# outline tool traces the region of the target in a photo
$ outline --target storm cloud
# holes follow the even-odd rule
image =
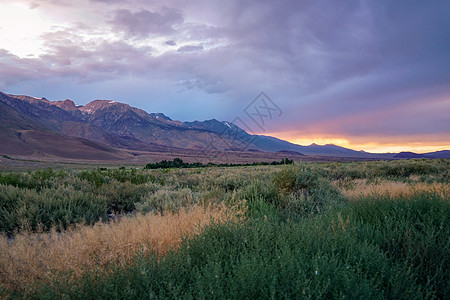
[[[183,23],[183,16],[178,11],[171,9],[166,9],[163,13],[153,12],[143,9],[137,12],[132,12],[127,9],[120,9],[115,11],[113,20],[111,22],[113,25],[114,29],[125,32],[130,36],[139,38],[142,37],[147,37],[151,34],[162,35],[174,33],[175,31],[173,26]]]
[[[27,94],[56,99],[72,98],[81,105],[99,97],[123,101],[151,112],[159,110],[177,120],[214,119],[231,120],[240,115],[245,107],[261,91],[265,91],[285,112],[279,120],[271,122],[266,131],[293,139],[304,136],[338,137],[359,143],[390,140],[401,140],[410,143],[430,135],[430,143],[450,146],[450,60],[450,6],[448,1],[308,1],[195,1],[83,0],[76,6],[46,0],[32,10],[50,14],[56,19],[52,29],[39,35],[45,53],[28,57],[19,56],[7,48],[0,50],[0,91]],[[68,19],[59,25],[55,12],[60,12]],[[5,29],[0,20],[0,32]]]

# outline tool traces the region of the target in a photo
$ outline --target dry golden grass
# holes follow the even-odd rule
[[[153,215],[139,215],[135,217],[123,218],[120,222],[100,223],[93,226],[78,226],[61,234],[54,231],[49,234],[38,234],[22,233],[17,235],[14,240],[8,241],[5,236],[0,236],[0,285],[9,290],[25,290],[32,284],[38,281],[45,281],[51,276],[52,272],[72,272],[75,279],[86,271],[104,267],[112,263],[120,264],[131,260],[138,250],[145,252],[154,251],[159,255],[163,255],[172,247],[176,248],[184,235],[196,234],[204,226],[213,221],[221,222],[238,218],[239,211],[235,209],[227,209],[223,206],[204,208],[196,205],[188,210],[181,210],[177,214]]]
[[[345,187],[340,188],[343,194],[350,199],[356,199],[367,196],[376,195],[374,196],[388,195],[392,197],[407,196],[419,192],[433,192],[443,197],[450,195],[450,185],[442,183],[431,183],[431,184],[419,182],[410,184],[402,182],[388,181],[382,181],[374,183],[369,183],[364,179],[359,179],[353,181]]]

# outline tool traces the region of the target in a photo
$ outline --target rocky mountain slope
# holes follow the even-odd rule
[[[54,129],[58,127],[53,118],[47,119],[45,117],[47,107],[43,111],[38,107],[41,102],[37,102],[37,107],[32,104],[34,100],[22,102],[18,102],[4,94],[0,93],[0,153],[5,154],[11,154],[27,156],[51,156],[78,159],[91,159],[114,160],[128,158],[129,154],[104,144],[99,143],[91,140],[74,137],[59,133]],[[12,103],[14,106],[7,105]]]
[[[0,145],[0,153],[27,153],[39,151],[50,152],[44,150],[38,140],[49,140],[53,146],[59,145],[59,141],[67,140],[67,145],[71,144],[74,149],[79,148],[78,152],[92,149],[118,154],[119,149],[124,149],[140,151],[169,152],[177,150],[207,151],[254,151],[297,153],[307,155],[358,158],[393,158],[395,154],[374,154],[348,149],[334,145],[317,145],[303,146],[290,143],[273,137],[260,135],[252,135],[232,123],[213,119],[205,121],[183,122],[173,120],[161,113],[149,113],[126,104],[110,100],[95,100],[84,106],[77,105],[72,101],[67,99],[62,101],[50,101],[46,99],[20,95],[8,95],[0,92],[0,116],[2,120],[0,124],[0,137],[3,141]],[[437,153],[438,158],[448,153]],[[23,134],[20,138],[17,133]]]

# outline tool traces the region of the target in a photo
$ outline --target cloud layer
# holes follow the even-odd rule
[[[184,120],[217,118],[231,120],[242,114],[245,107],[260,91],[265,91],[284,111],[283,117],[270,123],[267,131],[292,138],[313,137],[345,138],[355,145],[395,140],[409,144],[426,136],[436,145],[450,146],[450,75],[448,54],[450,50],[450,6],[447,1],[354,1],[338,2],[330,0],[312,1],[195,1],[83,0],[75,5],[70,1],[43,0],[38,4],[23,0],[23,6],[51,19],[53,26],[38,37],[43,45],[43,53],[28,57],[18,55],[6,46],[0,50],[0,90],[12,93],[23,93],[55,99],[72,98],[81,105],[95,98],[109,98],[129,103],[151,112],[162,111],[174,118]],[[0,32],[14,30],[0,21]]]

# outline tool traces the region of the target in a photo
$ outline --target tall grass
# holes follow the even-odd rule
[[[232,298],[393,298],[398,299],[449,298],[450,219],[449,176],[450,160],[410,160],[406,161],[297,164],[285,167],[275,166],[182,169],[134,170],[54,171],[1,174],[0,179],[0,230],[5,233],[0,241],[0,295],[39,298]],[[239,218],[235,210],[228,219],[226,209],[216,210],[215,206],[239,207],[246,217]],[[121,221],[97,223],[109,215]],[[9,241],[6,234],[15,237]]]
[[[247,222],[210,224],[203,233],[185,239],[177,250],[171,250],[161,259],[150,253],[136,255],[132,263],[112,268],[107,272],[89,272],[76,282],[55,279],[52,284],[43,285],[34,296],[47,298],[58,297],[107,299],[112,298],[140,299],[145,298],[190,298],[239,299],[283,298],[327,299],[342,298],[401,299],[448,298],[450,294],[449,284],[450,243],[450,208],[448,200],[432,195],[423,194],[408,198],[392,200],[388,198],[372,198],[355,203],[349,203],[344,209],[331,211],[298,221],[279,219],[272,205],[264,202],[249,204],[249,209],[256,209],[264,214],[255,214]],[[276,215],[267,215],[271,210]]]
[[[351,162],[347,163],[337,162],[322,164],[315,164],[314,167],[321,172],[322,175],[333,180],[337,180],[347,178],[355,179],[370,178],[370,179],[377,178],[404,180],[412,175],[416,175],[421,177],[423,181],[436,182],[449,182],[450,178],[450,159],[412,159],[410,160],[376,161],[362,162]]]
[[[45,234],[36,234],[25,232],[19,234],[12,240],[8,240],[6,236],[0,236],[0,285],[11,290],[20,290],[28,288],[37,282],[48,282],[55,274],[78,278],[86,272],[104,270],[112,264],[124,265],[130,262],[135,254],[139,252],[143,255],[151,253],[159,257],[163,255],[172,248],[177,248],[183,236],[192,236],[212,221],[219,223],[235,219],[237,211],[220,207],[206,207],[194,206],[187,210],[180,210],[177,214],[168,213],[163,216],[159,214],[149,214],[126,218],[122,218],[120,222],[98,223],[93,226],[80,225],[58,234],[55,230]]]
[[[433,182],[429,184],[422,182],[417,182],[411,183],[395,181],[383,180],[372,182],[362,179],[350,181],[344,183],[340,182],[334,182],[334,185],[338,186],[343,194],[350,199],[355,200],[359,198],[365,198],[369,196],[388,196],[393,197],[408,196],[415,193],[427,192],[439,194],[443,197],[450,196],[450,184]]]

